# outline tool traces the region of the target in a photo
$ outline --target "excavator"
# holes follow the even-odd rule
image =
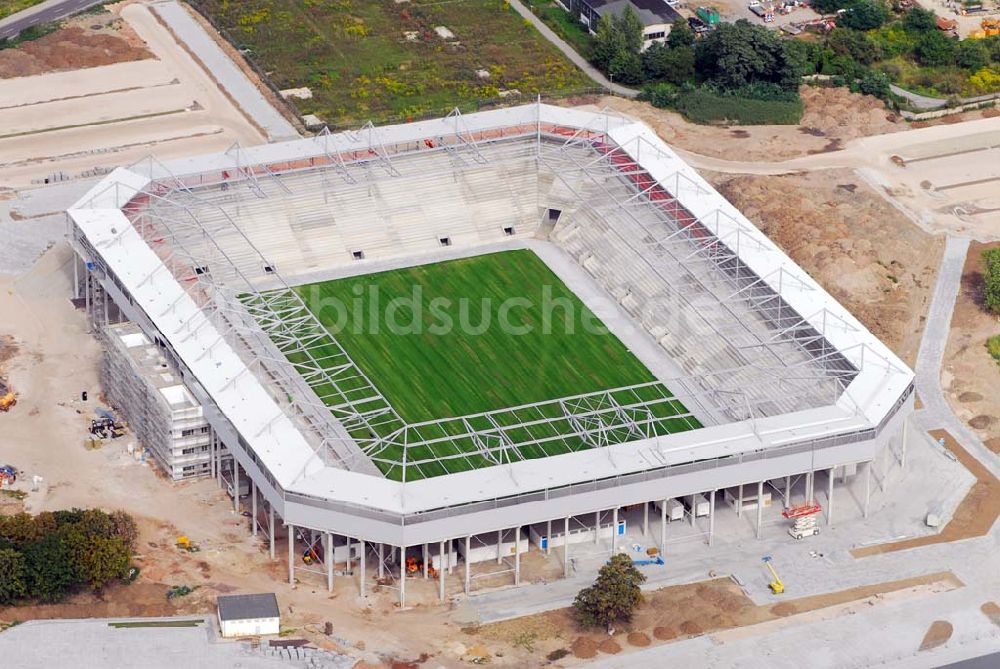
[[[0,382],[0,412],[7,412],[17,403],[17,399],[15,393],[9,389],[6,385]]]

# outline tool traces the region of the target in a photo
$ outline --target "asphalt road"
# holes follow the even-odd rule
[[[14,37],[22,31],[35,25],[55,21],[103,2],[107,0],[48,0],[48,1],[22,11],[7,18],[0,22],[0,40],[4,40]]]

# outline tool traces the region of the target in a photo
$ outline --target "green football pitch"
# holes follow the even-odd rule
[[[599,320],[532,251],[516,250],[301,286],[294,289],[407,424],[478,413],[655,381],[652,374]],[[490,464],[468,440],[469,457],[428,464],[407,472],[407,480],[466,470]],[[695,419],[676,416],[687,412],[677,400],[657,406],[656,415],[666,419],[653,425],[659,435],[699,427]],[[581,438],[573,449],[560,440],[521,449],[525,457],[542,457],[590,447]],[[442,454],[420,446],[420,454],[409,453],[409,460],[431,460]],[[390,478],[399,478],[398,467],[378,461],[379,468]],[[448,445],[449,453],[466,451],[463,447]],[[402,448],[388,459],[402,458]]]

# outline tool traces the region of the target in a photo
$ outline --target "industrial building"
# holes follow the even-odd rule
[[[148,160],[111,173],[68,212],[78,291],[96,328],[127,320],[109,357],[134,357],[126,338],[182,382],[208,425],[208,472],[238,492],[248,480],[252,529],[265,535],[275,557],[277,527],[285,528],[290,580],[312,571],[332,588],[335,571],[358,574],[362,595],[372,578],[406,596],[405,572],[436,570],[442,599],[449,577],[472,590],[474,562],[496,560],[508,565],[513,584],[521,581],[521,556],[532,547],[558,556],[569,575],[575,547],[591,540],[619,550],[633,529],[663,550],[672,525],[692,523],[710,547],[722,505],[760,520],[774,493],[787,505],[797,480],[809,501],[821,472],[831,508],[836,479],[864,475],[892,443],[905,445],[906,421],[913,408],[913,372],[647,127],[624,117],[538,104],[373,128],[163,162]],[[626,344],[657,380],[414,424],[407,421],[332,332],[321,324],[293,287],[327,280],[513,249],[531,249]],[[147,382],[122,391],[120,409],[143,412]],[[664,405],[685,430],[659,431]],[[441,465],[459,461],[476,464],[460,472]]]

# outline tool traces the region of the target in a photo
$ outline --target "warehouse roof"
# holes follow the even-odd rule
[[[279,617],[279,610],[275,593],[262,593],[260,594],[220,595],[217,600],[219,618],[224,621],[273,618]]]

